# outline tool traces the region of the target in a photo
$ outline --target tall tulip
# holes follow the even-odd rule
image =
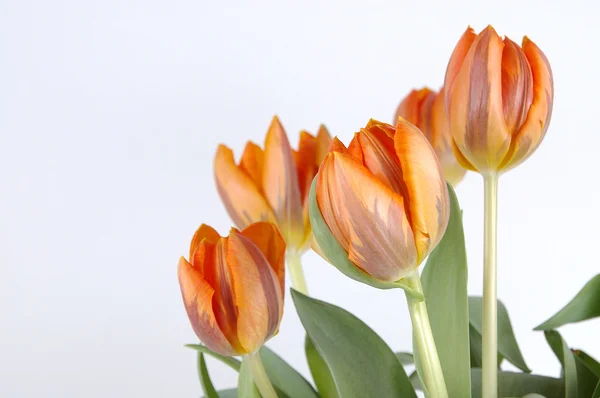
[[[459,41],[449,61],[445,81],[445,98],[455,152],[459,161],[464,167],[482,174],[484,181],[485,212],[484,231],[484,262],[483,367],[483,397],[497,397],[497,265],[497,187],[499,175],[521,163],[531,155],[540,144],[546,132],[551,118],[554,92],[552,71],[545,55],[530,39],[524,36],[521,47],[507,38],[501,39],[492,27],[488,26],[478,35],[469,27]]]
[[[467,170],[458,163],[452,148],[452,138],[449,123],[446,113],[443,88],[437,93],[426,87],[419,90],[413,90],[402,100],[397,109],[395,116],[395,120],[402,117],[419,128],[425,135],[429,141],[437,155],[441,165],[445,178],[451,185],[456,186],[464,177]]]
[[[367,275],[380,283],[387,283],[404,280],[409,287],[422,294],[422,289],[417,267],[440,241],[446,229],[450,210],[448,192],[438,159],[424,135],[415,126],[400,118],[396,127],[373,120],[357,133],[347,148],[335,137],[329,153],[324,160],[316,180],[316,204],[320,214],[331,234],[347,255],[347,259],[358,271]],[[446,387],[430,327],[425,303],[406,294],[419,353],[423,358],[425,383],[428,390],[434,397],[447,397]]]
[[[190,246],[189,261],[181,257],[178,267],[178,277],[185,307],[195,333],[208,348],[224,356],[243,355],[247,359],[254,378],[264,397],[277,397],[265,374],[257,352],[264,343],[277,333],[283,313],[285,243],[275,226],[271,223],[259,222],[250,225],[242,231],[232,229],[228,237],[221,237],[212,227],[202,224],[193,237]]]
[[[233,151],[224,145],[220,145],[215,156],[214,166],[217,189],[234,223],[241,229],[256,221],[270,221],[277,225],[288,247],[288,263],[294,288],[306,294],[307,289],[300,262],[300,255],[311,246],[312,236],[308,213],[308,194],[313,177],[315,176],[331,142],[330,135],[325,127],[321,126],[316,137],[302,130],[297,152],[292,149],[284,129],[278,118],[274,117],[268,130],[264,143],[264,150],[252,142],[247,143],[239,164],[235,164]]]

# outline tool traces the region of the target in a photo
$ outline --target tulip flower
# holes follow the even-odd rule
[[[459,162],[466,168],[486,175],[505,171],[518,165],[530,156],[540,144],[548,127],[551,118],[554,92],[552,72],[548,60],[541,50],[527,37],[523,38],[522,47],[505,37],[503,41],[492,27],[488,26],[477,36],[470,27],[461,37],[449,61],[445,79],[445,100],[453,138]]]
[[[484,271],[482,357],[482,396],[497,398],[497,237],[497,188],[499,175],[521,163],[531,155],[540,144],[547,130],[551,117],[554,91],[552,71],[545,55],[530,39],[524,36],[521,47],[506,37],[502,40],[492,27],[488,26],[478,35],[469,27],[459,41],[449,61],[445,79],[445,99],[455,153],[460,163],[466,168],[480,173],[484,178]]]
[[[455,187],[464,177],[466,170],[458,162],[452,148],[452,138],[449,123],[446,114],[443,89],[438,93],[427,88],[423,88],[419,90],[412,90],[402,101],[396,110],[395,120],[402,117],[419,128],[425,135],[434,149],[439,160],[446,180]]]
[[[283,313],[285,244],[276,227],[272,223],[260,222],[250,225],[242,231],[232,229],[228,237],[221,237],[214,229],[207,225],[202,224],[193,237],[190,248],[189,261],[181,257],[178,267],[178,278],[185,307],[193,328],[200,340],[212,351],[225,356],[245,355],[250,363],[250,367],[258,372],[255,381],[264,396],[276,396],[268,392],[270,384],[260,373],[262,366],[257,352],[264,343],[277,333]]]
[[[345,254],[348,263],[367,278],[353,277],[362,281],[373,279],[377,287],[401,280],[412,290],[422,294],[422,289],[417,267],[440,241],[447,227],[450,210],[448,191],[437,156],[424,134],[416,127],[400,117],[396,127],[373,120],[357,133],[347,148],[336,138],[317,175],[312,213],[317,209],[315,228],[323,223]],[[407,292],[407,299],[415,333],[415,342],[424,367],[424,382],[431,396],[447,397],[445,382],[430,327],[425,302],[417,300]],[[331,242],[319,241],[320,234],[315,233],[317,244],[323,249],[331,246]],[[337,266],[334,259],[326,253],[326,259],[342,270],[345,266]]]
[[[247,143],[239,164],[235,163],[233,152],[226,146],[220,145],[215,156],[214,167],[217,189],[229,213],[237,227],[244,228],[252,223],[260,221],[269,221],[277,225],[288,247],[290,269],[294,288],[306,293],[306,288],[299,259],[300,254],[309,248],[312,241],[312,234],[309,220],[307,199],[311,183],[330,145],[331,139],[326,128],[321,126],[316,137],[305,131],[301,131],[298,151],[291,149],[286,133],[278,118],[274,117],[267,133],[264,143],[264,150],[252,142]]]
[[[381,281],[396,281],[413,272],[443,237],[448,221],[449,213],[449,201],[447,187],[436,155],[424,135],[413,125],[400,118],[397,127],[372,120],[356,134],[347,149],[339,140],[335,139],[330,152],[326,157],[317,178],[316,193],[317,201],[324,220],[336,239],[346,251],[350,260],[364,272]]]

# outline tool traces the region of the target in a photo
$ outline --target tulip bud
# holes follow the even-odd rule
[[[478,35],[469,27],[459,41],[449,61],[445,79],[445,100],[457,158],[464,167],[484,174],[494,174],[505,171],[518,165],[530,156],[540,144],[548,127],[551,117],[554,91],[552,72],[547,59],[540,49],[525,36],[521,47],[507,38],[501,39],[492,27],[488,26]]]
[[[353,265],[377,281],[386,282],[395,282],[412,273],[438,243],[442,237],[447,226],[449,214],[449,200],[447,187],[436,155],[426,138],[415,126],[400,118],[396,127],[372,120],[356,134],[347,149],[336,137],[318,173],[316,181],[316,202],[320,216]],[[328,242],[316,242],[320,245]]]
[[[189,261],[182,257],[179,262],[178,276],[184,303],[193,328],[200,340],[211,350],[225,356],[243,355],[255,352],[269,339],[277,333],[283,312],[285,244],[281,236],[273,224],[261,222],[252,224],[242,231],[232,229],[228,237],[222,237],[212,228],[203,224],[196,232],[191,243]]]
[[[421,88],[423,89],[411,91],[402,101],[396,111],[395,120],[402,117],[420,129],[425,135],[429,141],[439,159],[445,178],[451,185],[456,186],[464,177],[466,170],[458,162],[453,152],[452,145],[452,139],[445,107],[443,89],[438,94],[428,88]]]
[[[236,165],[232,150],[220,144],[215,158],[214,165],[217,189],[229,213],[237,227],[244,228],[254,222],[267,221],[275,223],[279,228],[288,247],[297,252],[305,250],[310,246],[312,236],[308,215],[308,206],[307,199],[311,182],[314,177],[331,141],[328,131],[324,126],[320,127],[318,134],[314,136],[305,131],[301,131],[298,151],[291,149],[287,136],[278,118],[274,117],[265,139],[264,150],[252,142],[248,142],[241,159],[240,163]]]

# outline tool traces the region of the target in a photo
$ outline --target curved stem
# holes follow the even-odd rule
[[[498,393],[497,380],[497,371],[498,367],[497,356],[497,243],[497,198],[498,178],[497,174],[484,175],[484,270],[483,299],[482,362],[482,396],[486,398],[496,398]]]
[[[258,351],[247,355],[245,358],[247,360],[252,378],[262,397],[263,398],[278,398],[277,394],[268,377],[265,370],[260,357]]]
[[[412,324],[414,341],[423,373],[423,380],[426,390],[431,398],[448,398],[447,390],[441,366],[429,320],[425,301],[419,301],[406,294]],[[423,293],[422,287],[419,275],[416,271],[406,278],[407,285],[419,293]]]
[[[289,251],[286,258],[288,267],[290,274],[292,285],[294,289],[308,296],[308,291],[306,281],[302,267],[301,256],[297,252],[293,252]]]

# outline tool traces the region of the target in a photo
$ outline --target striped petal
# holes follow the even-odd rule
[[[488,26],[473,42],[457,74],[446,93],[447,106],[451,129],[457,147],[466,158],[482,173],[497,171],[509,148],[511,136],[506,127],[504,120],[502,97],[501,64],[504,44],[492,27]]]
[[[440,162],[445,178],[451,185],[456,186],[464,177],[467,170],[460,165],[452,149],[452,138],[448,119],[446,113],[443,89],[434,97],[431,107],[430,118],[429,135],[426,136],[434,150]]]
[[[469,26],[459,40],[452,54],[447,67],[444,85],[445,88],[446,104],[449,99],[448,97],[455,79],[461,69],[463,63],[471,47],[477,36],[472,28]]]
[[[504,116],[509,134],[515,134],[525,121],[529,108],[533,99],[533,77],[526,56],[520,47],[508,38],[504,38],[505,47],[502,56],[502,96]]]
[[[193,263],[194,254],[200,243],[205,240],[207,242],[214,245],[219,240],[220,236],[213,228],[203,223],[197,230],[194,235],[191,242],[190,247],[190,260]]]
[[[395,144],[395,149],[402,168],[402,178],[407,191],[405,199],[408,203],[409,215],[408,215],[414,236],[417,253],[417,264],[420,264],[441,239],[447,227],[449,215],[449,198],[446,183],[438,160],[432,148],[423,134],[413,125],[400,118],[396,127]]]
[[[541,142],[546,132],[549,125],[552,113],[554,90],[553,77],[551,68],[547,58],[541,50],[530,40],[524,36],[522,47],[531,69],[533,80],[533,99],[526,118],[520,129],[513,138],[510,149],[503,163],[503,169],[509,169],[519,164],[529,157],[537,148]]]
[[[294,161],[293,154],[287,137],[284,130],[277,117],[274,118],[265,139],[265,161],[263,171],[263,190],[266,198],[276,216],[280,230],[288,246],[297,248],[303,244],[305,230],[303,219],[301,198],[296,165]]]
[[[300,139],[298,147],[298,151],[293,152],[298,175],[298,179],[301,199],[303,203],[305,202],[313,179],[318,167],[316,163],[317,151],[317,138],[305,131],[301,131],[300,135]]]
[[[318,167],[321,164],[328,152],[331,144],[332,140],[331,136],[325,125],[320,125],[317,135],[317,144],[316,163]]]
[[[431,89],[425,87],[419,90],[412,90],[403,100],[398,107],[393,121],[395,124],[400,116],[418,127],[427,135],[429,131],[428,126],[430,108],[435,94]]]
[[[265,221],[276,222],[276,218],[273,212],[257,186],[249,176],[242,170],[235,163],[232,151],[223,145],[220,145],[217,151],[214,162],[214,169],[217,189],[228,212],[235,224],[240,228],[244,228],[254,222]]]
[[[251,240],[261,251],[268,261],[271,267],[277,276],[279,281],[281,290],[284,291],[285,257],[286,246],[284,241],[275,225],[268,223],[262,222],[253,224],[241,232],[241,234]]]
[[[317,201],[324,219],[334,235],[347,251],[350,261],[370,275],[382,281],[395,281],[400,279],[416,267],[416,250],[412,233],[406,216],[402,197],[392,191],[376,178],[350,155],[333,152],[328,155],[322,165],[317,182]]]
[[[363,164],[375,177],[391,190],[403,196],[403,190],[402,172],[394,147],[394,139],[390,137],[381,129],[370,128],[369,130],[363,129],[355,135],[354,139],[358,144],[351,143],[350,147],[354,147],[359,146],[362,154],[362,160]]]
[[[262,174],[264,159],[264,154],[262,149],[254,143],[249,141],[247,143],[242,156],[239,167],[250,177],[258,189],[262,190]]]
[[[227,261],[230,265],[233,276],[233,284],[235,292],[235,304],[238,310],[237,327],[237,335],[244,350],[249,353],[253,352],[260,348],[278,329],[282,315],[283,303],[283,293],[277,276],[263,253],[249,238],[233,230],[228,239]]]
[[[213,304],[214,290],[204,279],[201,272],[190,264],[185,258],[181,257],[178,266],[178,278],[185,307],[192,326],[194,331],[200,340],[211,350],[225,356],[236,355],[240,354],[229,342],[221,330],[216,320],[213,310]]]

